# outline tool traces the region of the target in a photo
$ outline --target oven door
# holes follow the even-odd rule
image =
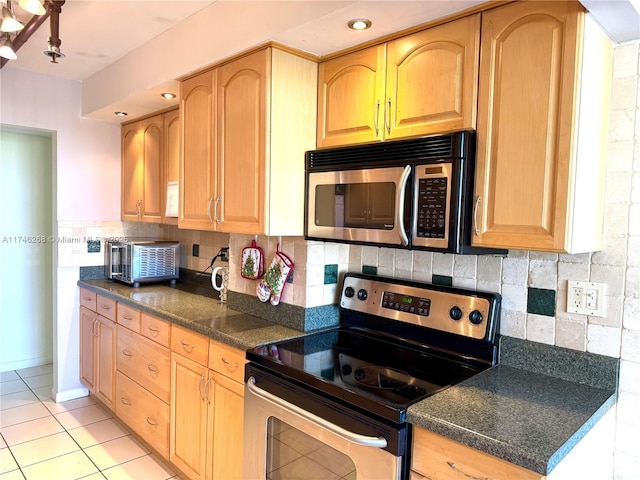
[[[411,170],[410,166],[396,167],[320,172],[309,172],[307,178],[307,198],[305,226],[305,237],[309,239],[330,240],[399,246],[407,246],[409,242],[405,216],[410,213],[410,193],[406,193]]]
[[[398,440],[385,438],[384,426],[379,435],[354,432],[352,428],[346,428],[289,401],[269,391],[287,392],[286,396],[298,399],[297,403],[314,404],[314,410],[324,409],[336,418],[348,418],[348,413],[333,410],[324,405],[322,399],[315,398],[307,392],[296,392],[298,386],[277,385],[281,379],[258,373],[256,380],[255,370],[247,374],[248,378],[245,389],[244,424],[243,478],[256,480],[297,479],[371,479],[400,480],[408,477],[406,465],[408,458],[405,451],[400,455],[390,452],[388,447]],[[363,423],[364,430],[370,430],[375,421],[367,425]]]

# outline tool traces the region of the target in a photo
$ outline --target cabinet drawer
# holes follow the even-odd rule
[[[412,468],[415,472],[428,478],[436,478],[440,480],[467,480],[471,478],[489,478],[493,480],[543,480],[543,476],[493,456],[484,453],[423,429],[415,427],[413,441]]]
[[[234,348],[214,340],[210,340],[209,351],[209,367],[219,373],[241,383],[244,383],[244,367],[246,362],[245,352]]]
[[[100,295],[96,295],[96,311],[103,316],[115,322],[116,320],[116,301],[102,296]]]
[[[141,319],[141,324],[140,333],[146,337],[168,348],[170,345],[169,339],[170,341],[171,324],[168,322],[142,312]]]
[[[170,381],[171,375],[169,350],[142,336],[118,325],[117,336],[117,369],[135,381],[165,402],[170,402]]]
[[[95,312],[96,310],[96,298],[97,294],[89,290],[80,287],[80,305],[86,307],[86,308]]]
[[[168,405],[157,398],[121,372],[117,372],[116,381],[116,415],[161,454],[166,458],[169,458],[169,424],[170,409]]]
[[[137,309],[133,308],[121,303],[117,303],[117,323],[126,327],[136,332],[140,332],[140,321],[141,313]]]
[[[192,331],[173,324],[171,328],[171,350],[202,365],[207,366],[209,338]]]

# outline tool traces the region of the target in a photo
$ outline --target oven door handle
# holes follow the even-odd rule
[[[292,412],[313,423],[332,432],[346,440],[357,444],[361,446],[379,448],[384,448],[388,445],[386,439],[382,437],[374,437],[358,434],[345,429],[311,413],[276,396],[268,392],[257,386],[255,378],[252,375],[247,381],[246,385],[251,393],[280,407]]]
[[[399,233],[402,246],[407,246],[409,242],[404,223],[404,213],[406,190],[407,184],[411,171],[411,165],[406,165],[401,176],[397,192],[397,214],[396,223],[399,227]]]

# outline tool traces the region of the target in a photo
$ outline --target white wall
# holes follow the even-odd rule
[[[34,134],[27,134],[21,131],[8,130],[0,126],[0,205],[4,206],[0,220],[0,271],[7,273],[0,276],[0,371],[13,370],[51,363],[52,359],[53,297],[53,252],[52,243],[48,241],[53,229],[52,194],[52,171],[53,163],[51,134],[39,131]]]
[[[81,83],[4,67],[0,72],[0,124],[52,131],[57,174],[54,183],[55,209],[54,236],[60,236],[59,224],[81,226],[89,221],[120,221],[120,125],[80,118],[82,90]],[[86,239],[80,238],[78,244],[55,243],[54,248],[54,321],[53,337],[54,375],[54,398],[59,401],[85,394],[86,390],[79,382],[78,368],[79,350],[77,281],[79,277],[79,266],[85,265]],[[65,252],[64,261],[60,261],[61,252]],[[65,234],[72,231],[64,227]]]

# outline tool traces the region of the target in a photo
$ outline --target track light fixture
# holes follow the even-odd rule
[[[7,61],[17,59],[16,52],[30,37],[48,17],[50,21],[50,33],[47,49],[42,52],[50,58],[52,63],[57,63],[57,59],[66,57],[60,50],[61,41],[59,35],[59,17],[64,0],[18,0],[18,6],[33,16],[25,26],[16,19],[14,8],[15,0],[0,0],[2,7],[2,16],[0,20],[0,55],[1,59],[0,68],[5,65]]]

